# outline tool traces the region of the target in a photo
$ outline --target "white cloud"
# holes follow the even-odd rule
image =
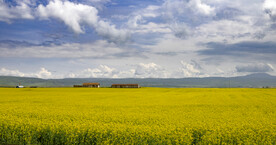
[[[104,6],[104,4],[109,3],[112,1],[110,0],[85,0],[85,2],[90,3],[98,9],[101,10],[103,10]]]
[[[206,15],[213,15],[214,13],[215,8],[210,6],[206,4],[201,2],[201,0],[190,0],[190,2],[188,4],[191,8],[192,9],[197,13],[200,13]]]
[[[267,14],[269,14],[272,19],[275,20],[276,20],[276,1],[274,0],[265,0],[263,6],[263,7]]]
[[[145,18],[154,18],[160,16],[160,12],[158,11],[160,8],[160,6],[151,5],[143,9],[141,9],[137,11],[136,11],[128,16],[129,20],[128,18],[128,26],[131,28],[135,28],[146,21]]]
[[[40,17],[46,19],[52,17],[60,19],[67,25],[72,28],[73,31],[77,33],[83,33],[85,32],[81,29],[80,22],[82,22],[84,18],[91,23],[96,24],[98,20],[97,12],[99,12],[94,7],[81,4],[76,4],[68,1],[54,0],[55,1],[50,1],[48,5],[46,7],[42,5],[38,5],[38,12]]]
[[[39,58],[81,58],[86,57],[98,58],[113,57],[114,55],[122,53],[131,50],[124,50],[120,48],[113,43],[110,43],[104,40],[99,40],[92,43],[82,43],[84,44],[76,43],[65,43],[61,45],[55,45],[55,44],[44,46],[35,46],[37,45],[31,46],[19,46],[21,45],[14,47],[4,46],[0,47],[0,57],[12,57]]]
[[[210,5],[204,3],[200,0],[192,0],[188,1],[178,0],[167,0],[163,3],[162,7],[165,11],[165,13],[163,13],[163,15],[168,16],[169,19],[173,19],[178,16],[183,14],[188,17],[190,16],[192,17],[195,15],[203,15],[210,16],[215,14],[215,8],[210,6]],[[192,12],[194,13],[191,13]]]
[[[185,39],[191,36],[192,35],[191,28],[190,28],[184,23],[175,23],[170,26],[170,27],[172,31],[173,31],[175,36],[182,39]]]
[[[180,73],[182,73],[182,76],[187,77],[202,77],[207,76],[203,73],[203,69],[200,64],[193,60],[192,60],[189,62],[181,61],[182,67],[180,69]]]
[[[18,70],[10,70],[5,68],[1,68],[0,71],[0,75],[5,76],[18,76],[23,77],[26,75]]]
[[[136,69],[132,68],[125,70],[113,68],[106,65],[99,65],[98,67],[94,68],[88,68],[82,71],[77,75],[73,74],[70,75],[74,77],[87,78],[161,78],[159,77],[164,78],[168,77],[168,73],[165,70],[165,69],[158,65],[154,63],[147,63],[149,64],[142,63],[137,64],[139,65],[134,65]]]
[[[167,71],[166,73],[165,69],[158,65],[154,63],[149,63],[147,64],[141,63],[137,65],[134,65],[134,68],[129,68],[125,70],[117,68],[115,68],[105,65],[99,65],[98,67],[92,68],[88,68],[84,69],[81,71],[72,72],[66,75],[59,74],[54,74],[50,71],[43,67],[42,67],[39,71],[31,73],[33,72],[24,73],[18,70],[12,70],[4,68],[0,68],[0,75],[5,76],[13,76],[28,77],[32,77],[45,79],[56,78],[161,78],[159,77],[164,78],[169,77]]]
[[[132,13],[126,17],[121,16],[117,16],[115,17],[128,18],[127,25],[129,30],[133,33],[141,33],[145,34],[152,33],[170,33],[171,31],[168,26],[167,24],[157,23],[151,21],[150,19],[153,18],[159,17],[161,14],[161,6],[151,5],[150,5],[145,8],[141,9]]]
[[[70,73],[66,75],[65,74],[65,78],[76,78],[78,76],[74,73]]]
[[[162,7],[164,10],[163,14],[165,18],[170,19],[168,20],[172,20],[176,18],[174,17],[180,15],[178,14],[183,14],[185,11],[187,7],[187,2],[178,0],[167,0],[163,3]]]
[[[128,30],[122,29],[120,30],[116,29],[115,25],[112,25],[107,22],[100,20],[95,27],[94,27],[98,34],[107,39],[110,41],[117,43],[122,43],[128,41],[128,40],[130,37],[130,32],[129,34]]]
[[[193,27],[200,25],[207,22],[216,14],[215,12],[215,8],[205,3],[204,3],[200,0],[190,0],[186,1],[180,0],[166,0],[162,5],[160,9],[161,9],[161,15],[163,19],[167,22],[167,25],[171,30],[175,36],[182,39],[186,39],[191,36],[193,35],[192,31],[195,31]]]
[[[206,77],[213,76],[222,77],[226,77],[238,76],[242,74],[254,73],[259,72],[268,72],[270,73],[275,71],[272,65],[268,63],[252,64],[245,65],[243,64],[236,66],[236,70],[234,69],[235,67],[221,65],[219,66],[212,66],[206,70],[206,66],[203,68],[201,64],[193,60],[189,61],[181,61],[181,67],[174,69],[169,69],[159,65],[155,63],[140,63],[136,65],[132,65],[132,67],[124,68],[120,65],[113,67],[106,65],[100,65],[93,68],[81,69],[78,71],[71,72],[67,74],[57,74],[50,71],[43,67],[38,71],[25,73],[18,70],[7,69],[5,68],[0,68],[0,75],[5,76],[11,76],[32,77],[45,79],[60,78],[172,78],[195,77]]]
[[[36,76],[37,78],[41,78],[45,79],[52,78],[53,77],[51,72],[44,68],[41,68],[40,71],[35,74],[31,74],[30,76]]]
[[[34,73],[24,73],[18,70],[14,70],[3,68],[0,69],[0,75],[7,76],[13,76],[28,77],[33,77],[47,79],[56,77],[54,76],[53,76],[51,72],[46,69],[42,67],[38,72]]]
[[[37,9],[38,13],[39,16],[43,19],[54,18],[59,19],[65,23],[68,26],[76,33],[84,33],[84,25],[88,25],[94,28],[97,33],[101,36],[113,42],[115,42],[119,43],[127,41],[129,39],[130,35],[127,31],[128,30],[120,30],[115,27],[115,25],[113,25],[100,19],[99,15],[98,17],[98,12],[96,8],[92,6],[82,4],[78,4],[65,0],[51,0],[48,5],[44,6],[43,5],[39,5]]]
[[[256,64],[240,65],[236,66],[237,73],[238,72],[252,72],[250,73],[255,72],[270,72],[274,71],[274,67],[270,64],[266,63],[268,64],[262,63],[258,63]]]
[[[97,68],[88,68],[82,71],[80,76],[77,77],[93,78],[116,78],[118,77],[117,74],[118,73],[116,69],[108,67],[109,66],[103,65],[101,65]]]
[[[182,67],[178,70],[168,70],[162,66],[158,65],[155,63],[140,63],[136,65],[134,65],[130,68],[125,69],[125,70],[120,67],[119,66],[115,68],[107,66],[108,65],[99,65],[98,67],[94,68],[88,68],[80,72],[72,73],[71,72],[70,76],[68,75],[65,77],[78,78],[172,78],[193,77],[205,77],[209,76],[202,71],[204,71],[199,64],[195,61],[191,60],[191,62],[187,63],[183,61],[181,61]]]
[[[128,26],[131,28],[136,28],[138,26],[138,22],[142,20],[142,16],[141,15],[137,15],[135,16],[134,16],[128,20]]]
[[[142,78],[167,78],[169,76],[168,72],[166,72],[164,68],[154,63],[150,63],[146,64],[145,63],[141,63],[137,65],[135,72],[135,77]]]
[[[242,20],[226,20],[212,21],[208,23],[204,24],[201,25],[196,28],[194,33],[196,37],[200,37],[203,39],[210,41],[221,41],[226,40],[231,42],[248,41],[254,39],[261,39],[266,36],[265,35],[265,34],[257,38],[258,34],[262,34],[264,30],[264,26],[256,26],[254,25],[255,21],[250,18],[244,18],[243,16]]]
[[[154,18],[160,16],[160,15],[159,11],[161,7],[156,5],[151,5],[147,6],[147,7],[134,12],[135,13],[131,14],[131,18],[133,16],[140,16],[142,19],[147,18]]]
[[[119,72],[118,77],[121,78],[131,78],[135,77],[135,69],[132,69],[128,70],[124,70]]]
[[[138,26],[134,29],[133,30],[132,32],[137,33],[141,33],[145,34],[152,33],[170,33],[171,31],[171,29],[167,26],[169,25],[163,24],[157,24],[152,22],[148,22],[150,23],[140,25]]]
[[[70,73],[64,76],[66,78],[131,78],[135,77],[135,69],[124,70],[116,68],[111,67],[106,65],[99,65],[98,67],[92,68],[87,68],[81,71],[77,71],[77,72]]]
[[[30,6],[30,1],[26,0],[22,1],[16,1],[16,6],[10,6],[3,1],[5,0],[0,0],[0,21],[4,21],[10,23],[12,19],[34,19],[34,16],[32,14],[32,10]]]
[[[232,56],[229,55],[221,57],[211,57],[200,55],[197,51],[208,49],[203,45],[197,45],[200,43],[205,44],[211,42],[220,42],[223,44],[233,44],[246,41],[255,41],[264,42],[275,41],[275,32],[268,29],[274,22],[269,20],[275,16],[275,1],[271,0],[246,0],[242,1],[238,0],[229,1],[225,0],[166,0],[159,6],[153,5],[147,6],[132,13],[120,15],[121,17],[120,21],[114,19],[110,13],[103,12],[105,19],[100,17],[98,13],[101,10],[93,4],[111,2],[108,0],[86,0],[82,1],[70,0],[47,0],[48,5],[39,5],[36,12],[39,12],[36,18],[47,19],[58,19],[74,32],[80,34],[85,33],[88,26],[92,28],[101,36],[109,40],[95,40],[91,38],[92,43],[75,43],[71,42],[62,44],[38,45],[10,47],[3,45],[0,48],[0,57],[4,59],[13,57],[21,59],[45,58],[53,66],[57,65],[53,63],[69,60],[83,59],[83,62],[77,62],[71,66],[80,72],[73,72],[65,75],[72,78],[77,77],[190,77],[205,76],[206,74],[223,76],[232,70],[239,74],[235,69],[236,65],[240,66],[244,66],[253,59],[259,62],[264,58],[275,66],[274,60],[269,55],[259,54],[260,58],[249,56],[242,57],[238,55]],[[31,9],[35,7],[26,1],[16,0],[18,4],[14,6],[8,5],[2,0],[0,0],[0,20],[4,21],[13,20],[21,18],[28,18],[28,14],[33,14]],[[33,77],[56,77],[54,73],[45,69],[32,74]],[[129,32],[138,37],[131,39],[134,40],[120,47],[130,47],[130,49],[123,49],[119,47],[114,42],[118,43],[126,41],[129,37]],[[209,65],[200,64],[204,69],[197,67],[196,62],[190,61],[191,59],[195,59],[203,61]],[[9,74],[20,75],[24,74],[17,70],[6,70],[4,71]],[[217,70],[214,64],[210,65],[211,60],[222,66],[221,70]],[[87,35],[80,35],[87,41],[92,34]],[[70,41],[72,36],[68,36],[60,41]],[[110,6],[115,15],[122,12],[113,9],[114,7]],[[121,24],[122,28],[126,27],[127,30],[121,29],[117,23]],[[146,58],[137,57],[139,54],[148,57]],[[115,23],[108,21],[111,16]],[[180,60],[186,60],[181,62],[181,69],[179,64]],[[91,66],[100,66],[95,68],[91,68]],[[65,71],[64,67],[58,69]],[[51,58],[63,58],[57,60]],[[229,12],[229,17],[225,16]],[[126,59],[121,59],[122,55]],[[225,14],[218,15],[220,12]],[[79,39],[75,41],[84,41]],[[35,66],[39,68],[42,66]]]

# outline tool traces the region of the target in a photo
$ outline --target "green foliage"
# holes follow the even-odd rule
[[[25,88],[21,89],[9,88],[1,89],[0,90],[0,143],[5,144],[276,144],[276,130],[275,126],[276,118],[275,112],[276,106],[276,89],[192,89],[144,88],[139,89],[83,88]]]

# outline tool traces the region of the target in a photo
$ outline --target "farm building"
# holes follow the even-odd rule
[[[95,88],[99,88],[100,86],[100,84],[98,83],[83,83],[83,87],[88,87]]]
[[[22,83],[20,83],[15,87],[18,88],[23,88],[25,87],[20,84]]]
[[[72,87],[84,87],[95,88],[99,88],[100,86],[100,84],[98,83],[84,83],[81,85],[75,85]]]
[[[25,87],[21,85],[17,85],[19,86],[16,86],[16,88],[23,88]]]
[[[139,88],[141,87],[137,84],[112,84],[111,88]]]

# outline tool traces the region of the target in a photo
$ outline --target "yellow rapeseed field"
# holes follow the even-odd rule
[[[276,89],[218,89],[214,88],[210,89],[188,88],[145,88],[135,89],[87,88],[27,88],[21,89],[9,88],[2,88],[0,91],[0,144],[93,144],[266,144],[276,145]]]

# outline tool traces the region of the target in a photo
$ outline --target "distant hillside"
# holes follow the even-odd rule
[[[75,84],[81,84],[85,82],[99,82],[102,87],[110,87],[114,83],[137,83],[144,87],[217,87],[221,88],[234,87],[263,87],[270,86],[268,87],[276,86],[276,76],[272,76],[268,74],[264,73],[259,73],[257,74],[251,74],[246,76],[232,77],[228,78],[222,77],[217,77],[195,78],[177,78],[179,79],[169,78],[164,79],[156,78],[147,78],[143,79],[131,78],[116,79],[100,78],[77,78],[55,79],[42,79],[34,78],[20,77],[4,76],[0,76],[0,86],[9,86],[14,87],[20,83],[27,87],[31,86],[46,87],[71,87]]]

